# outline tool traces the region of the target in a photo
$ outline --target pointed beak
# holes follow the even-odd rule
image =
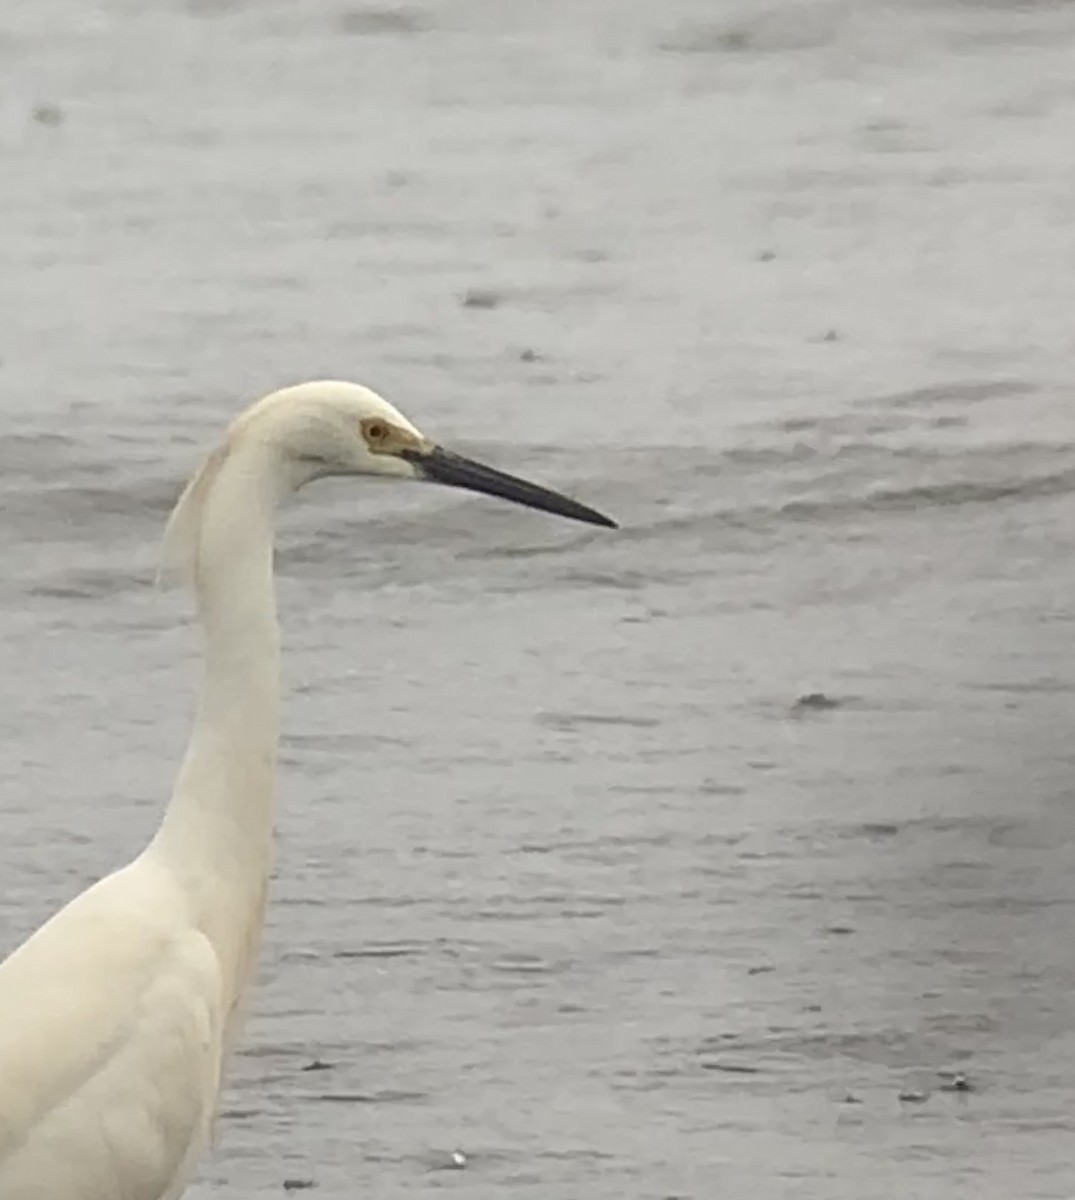
[[[434,445],[401,450],[401,457],[413,465],[421,478],[433,482],[500,498],[531,508],[598,526],[617,528],[617,523],[593,509],[558,493],[476,462]]]

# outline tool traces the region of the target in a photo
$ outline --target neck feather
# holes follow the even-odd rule
[[[268,445],[239,442],[214,456],[182,501],[197,506],[184,517],[193,522],[191,548],[204,655],[203,679],[191,741],[163,821],[149,853],[165,864],[189,898],[194,919],[215,944],[235,988],[240,988],[256,954],[271,863],[279,703],[279,638],[273,581],[274,524],[277,505],[290,486],[278,452]]]

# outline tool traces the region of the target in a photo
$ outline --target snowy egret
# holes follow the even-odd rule
[[[278,728],[279,642],[272,574],[274,517],[278,502],[309,481],[333,474],[426,480],[477,491],[592,524],[614,527],[613,521],[573,500],[458,456],[430,442],[386,400],[358,385],[325,380],[287,388],[258,401],[238,417],[183,491],[165,532],[165,566],[184,570],[194,587],[204,646],[204,672],[192,737],[159,829],[141,855],[73,899],[0,964],[0,1199],[5,1200],[173,1200],[182,1193],[209,1135],[224,1066],[240,1026],[243,997],[258,953],[270,870]]]

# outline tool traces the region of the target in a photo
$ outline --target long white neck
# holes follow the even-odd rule
[[[277,503],[290,488],[278,453],[268,445],[240,442],[214,463],[194,485],[194,551],[197,606],[203,636],[204,674],[192,738],[160,829],[148,852],[168,868],[187,896],[193,918],[215,945],[232,997],[242,992],[257,955],[271,865],[279,716],[279,638],[273,581],[274,526]]]

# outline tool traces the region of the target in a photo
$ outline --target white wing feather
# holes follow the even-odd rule
[[[0,1196],[5,1200],[165,1200],[178,1192],[208,1136],[219,1085],[223,1006],[220,964],[208,939],[186,919],[184,900],[160,866],[140,859],[79,895],[0,965]]]

